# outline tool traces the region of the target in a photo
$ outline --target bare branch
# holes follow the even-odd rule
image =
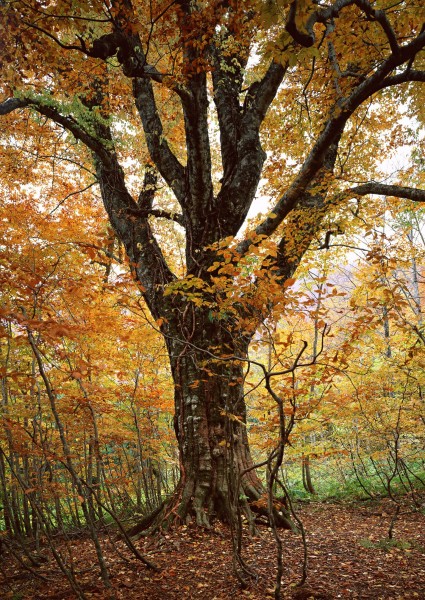
[[[77,190],[69,193],[49,212],[49,215],[52,215],[58,208],[64,204],[66,200],[75,195],[77,195],[83,193],[98,183],[97,181],[94,181],[82,189]]]
[[[24,108],[29,105],[29,101],[21,98],[9,98],[4,101],[0,103],[0,115],[5,115],[10,113],[20,108]]]
[[[146,137],[147,146],[152,160],[163,178],[173,191],[180,204],[184,205],[186,195],[185,176],[185,169],[178,160],[171,150],[163,134],[163,126],[157,108],[151,81],[140,78],[133,79],[133,93],[138,111],[142,122]]]
[[[425,190],[417,188],[406,187],[397,185],[391,185],[375,182],[370,182],[351,188],[343,194],[349,193],[355,196],[360,196],[372,194],[409,199],[416,202],[425,202]]]
[[[75,50],[83,53],[89,56],[89,53],[86,47],[84,40],[80,38],[80,46],[74,45],[69,45],[62,42],[55,36],[48,31],[32,23],[23,20],[22,22],[29,27],[36,30],[45,35],[52,40],[63,49],[71,50]]]

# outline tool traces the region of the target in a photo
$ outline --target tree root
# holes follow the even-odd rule
[[[193,521],[199,527],[209,529],[213,520],[227,521],[221,516],[217,516],[218,511],[208,514],[207,509],[182,501],[178,490],[174,495],[165,500],[161,504],[132,527],[126,533],[133,539],[137,539],[143,536],[149,536],[161,531],[165,531],[174,526],[188,524]],[[242,499],[240,508],[246,517],[251,536],[255,533],[255,522],[263,522],[268,525],[269,521],[268,509],[266,504],[261,499],[253,501]],[[299,532],[284,504],[277,500],[274,510],[274,518],[277,527],[297,532]],[[223,515],[223,511],[220,511],[219,515]]]
[[[289,513],[286,508],[282,506],[278,508],[274,507],[273,512],[276,527],[292,531],[298,534],[298,528],[290,517]],[[265,522],[268,526],[270,523],[269,516],[267,507],[260,505],[256,502],[250,503],[251,510],[259,517],[263,517],[265,520]]]
[[[137,523],[134,526],[127,530],[127,534],[132,538],[136,538],[142,535],[145,531],[149,529],[159,515],[160,516],[168,502],[165,499],[159,506],[150,513],[144,517]]]

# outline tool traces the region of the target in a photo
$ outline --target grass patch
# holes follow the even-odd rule
[[[384,551],[388,552],[394,549],[405,550],[419,550],[420,552],[424,552],[424,548],[415,542],[403,539],[393,539],[385,538],[377,541],[373,541],[368,538],[359,539],[359,543],[362,547],[370,549],[380,549]]]

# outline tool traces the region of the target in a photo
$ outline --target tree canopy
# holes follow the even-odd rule
[[[68,356],[65,381],[53,387],[42,347],[44,336],[75,335],[61,323],[71,301],[44,286],[52,280],[44,268],[56,255],[58,267],[64,267],[60,246],[70,258],[78,247],[103,271],[103,283],[92,288],[78,259],[75,286],[81,296],[105,299],[105,323],[134,311],[162,335],[174,387],[173,424],[178,446],[180,479],[173,494],[146,519],[131,532],[193,517],[199,525],[208,526],[213,516],[237,524],[241,508],[253,526],[253,513],[268,514],[272,524],[296,529],[286,505],[265,499],[265,485],[257,474],[248,441],[246,397],[250,364],[262,370],[267,396],[277,408],[279,445],[268,462],[268,490],[275,491],[285,448],[292,433],[298,401],[295,382],[297,370],[317,365],[329,329],[321,314],[322,295],[327,293],[320,282],[312,338],[288,335],[283,347],[289,354],[271,353],[268,366],[250,357],[250,344],[282,318],[297,320],[295,305],[308,306],[313,301],[307,292],[298,290],[295,275],[307,256],[325,251],[360,228],[367,233],[387,209],[380,197],[418,203],[425,201],[423,182],[424,107],[421,93],[425,79],[425,7],[413,0],[371,2],[367,0],[191,1],[6,1],[1,3],[1,181],[7,215],[24,199],[29,211],[45,215],[48,232],[37,233],[39,215],[28,226],[27,239],[36,239],[37,268],[22,264],[21,275],[29,285],[12,317],[14,326],[23,327],[37,374],[42,379],[77,498],[87,495],[56,407],[68,393],[66,376],[71,378],[85,398],[90,360],[54,347],[60,359]],[[115,316],[103,295],[105,289],[120,293],[126,264],[139,290],[132,298],[117,296],[123,312]],[[117,337],[119,347],[127,343],[139,373],[141,356],[129,333]],[[39,288],[54,296],[56,317],[43,313]],[[387,260],[373,243],[368,258],[378,271]],[[400,302],[382,291],[385,311],[398,310]],[[309,384],[312,391],[329,383],[326,374],[314,375]],[[414,148],[401,168],[390,174],[391,162]],[[83,502],[87,523],[94,524],[93,505]],[[127,391],[140,382],[115,374]],[[99,443],[94,416],[92,452]],[[416,335],[423,343],[423,334],[415,312]],[[359,333],[374,319],[363,316]],[[6,241],[17,249],[16,231]],[[100,199],[110,225],[101,220]],[[386,283],[392,276],[388,270],[379,275]],[[250,213],[262,201],[264,213]],[[141,411],[130,405],[136,423]],[[2,313],[10,323],[10,305]],[[92,385],[109,386],[101,378]],[[421,295],[417,284],[412,302]],[[162,389],[156,373],[154,388]]]

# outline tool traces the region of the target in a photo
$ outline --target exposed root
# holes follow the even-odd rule
[[[224,521],[228,521],[229,516],[224,517],[225,512],[221,510],[214,510],[198,506],[194,506],[195,502],[184,501],[178,489],[174,495],[164,501],[154,510],[129,529],[126,533],[133,539],[137,539],[143,536],[147,536],[167,530],[174,526],[189,524],[193,522],[200,528],[211,529],[212,520],[217,519]],[[246,517],[250,535],[255,535],[255,525],[257,521],[269,524],[269,519],[267,506],[262,498],[252,501],[242,498],[240,502],[242,514]],[[289,512],[281,501],[276,501],[274,511],[275,522],[277,527],[298,532],[298,529],[291,518]]]
[[[167,501],[163,501],[160,506],[155,509],[150,513],[146,516],[141,519],[141,520],[126,532],[132,538],[136,539],[142,535],[145,531],[149,529],[154,522],[161,514],[164,510],[167,504]]]

